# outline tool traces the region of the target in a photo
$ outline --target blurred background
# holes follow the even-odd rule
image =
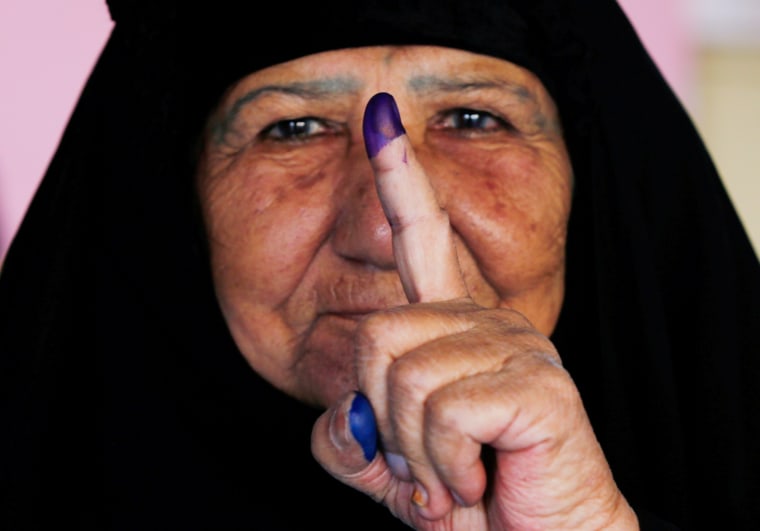
[[[649,51],[700,130],[752,240],[756,251],[760,250],[760,0],[619,0]],[[0,209],[0,264],[57,145],[81,89],[113,26],[104,0],[0,0]]]

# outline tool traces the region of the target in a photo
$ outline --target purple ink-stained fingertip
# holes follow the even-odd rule
[[[388,143],[395,138],[405,133],[397,106],[393,97],[386,92],[376,93],[369,101],[364,112],[363,130],[365,145],[368,156],[372,158]]]

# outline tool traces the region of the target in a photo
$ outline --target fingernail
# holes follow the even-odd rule
[[[408,481],[412,478],[407,461],[402,455],[386,451],[384,455],[386,462],[394,476],[404,481]]]
[[[377,429],[375,417],[369,400],[362,393],[357,393],[352,402],[349,414],[349,424],[353,437],[361,446],[365,457],[368,462],[373,460],[377,451]]]
[[[369,157],[373,158],[390,141],[405,133],[397,106],[393,97],[389,93],[382,92],[374,95],[369,101],[365,110],[363,125],[363,131],[366,151]]]
[[[411,502],[418,507],[425,507],[428,502],[428,496],[426,491],[419,483],[415,483],[415,488],[411,497]]]

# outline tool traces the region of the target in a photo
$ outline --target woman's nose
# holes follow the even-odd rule
[[[392,245],[392,233],[375,188],[374,176],[363,152],[352,166],[353,170],[346,178],[343,185],[344,189],[337,194],[341,201],[332,240],[333,248],[337,254],[347,259],[357,261],[383,269],[395,269]]]

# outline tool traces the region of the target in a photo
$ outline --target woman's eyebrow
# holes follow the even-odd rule
[[[218,142],[222,139],[243,108],[255,101],[264,95],[272,93],[277,93],[291,95],[306,99],[322,99],[335,96],[356,93],[360,86],[359,80],[348,77],[336,77],[307,81],[266,85],[252,89],[236,100],[212,126],[213,136]]]
[[[429,92],[464,92],[476,90],[492,89],[504,91],[516,96],[522,100],[530,101],[531,103],[538,104],[538,99],[534,92],[527,87],[515,82],[497,79],[477,77],[469,78],[453,78],[427,75],[425,76],[416,76],[409,80],[409,85],[415,92],[423,94]]]

